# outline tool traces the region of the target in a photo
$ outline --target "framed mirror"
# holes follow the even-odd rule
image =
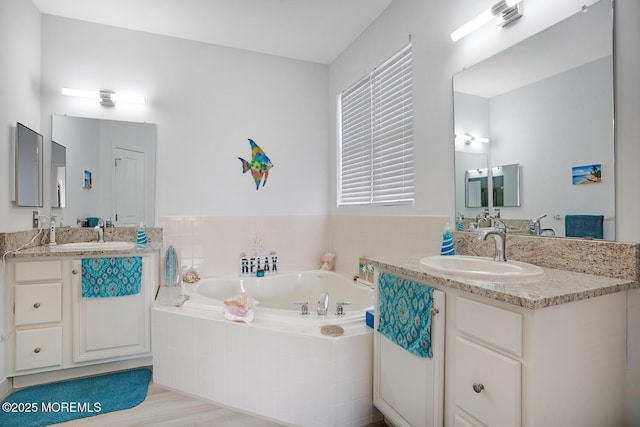
[[[78,226],[88,226],[87,218],[96,218],[109,219],[117,227],[138,227],[141,221],[148,226],[153,226],[155,221],[155,197],[156,145],[157,129],[155,124],[54,115],[52,119],[52,139],[59,145],[65,145],[65,166],[66,176],[65,209],[64,213],[65,225]],[[56,193],[52,193],[53,200]]]
[[[15,149],[15,187],[16,205],[28,207],[43,207],[43,139],[42,135],[29,128],[21,123],[17,123]]]
[[[520,164],[518,200],[513,203],[507,201],[507,187],[502,196],[494,191],[488,192],[487,203],[490,211],[500,204],[500,200],[492,200],[494,192],[504,204],[500,209],[501,217],[526,222],[543,214],[542,227],[553,229],[556,236],[565,236],[566,216],[589,215],[603,217],[604,239],[615,239],[615,202],[614,157],[612,1],[601,0],[572,16],[491,57],[456,74],[453,79],[454,92],[456,211],[472,219],[486,207],[468,205],[465,193],[468,170],[487,169],[505,165]],[[598,179],[574,179],[576,172],[597,167]],[[476,163],[469,167],[470,157],[476,158]]]
[[[51,206],[54,208],[62,208],[66,207],[66,147],[53,141],[52,140],[51,149],[51,194]]]

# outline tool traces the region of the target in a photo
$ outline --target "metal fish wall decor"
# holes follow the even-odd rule
[[[240,157],[237,158],[242,162],[243,174],[250,170],[253,178],[256,184],[256,190],[258,190],[261,182],[263,186],[265,185],[268,177],[269,171],[273,166],[270,160],[263,151],[252,139],[248,139],[252,150],[252,157],[250,162]]]

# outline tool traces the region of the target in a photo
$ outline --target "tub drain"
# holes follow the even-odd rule
[[[344,331],[344,330],[341,326],[335,325],[324,325],[326,326],[322,326],[320,331],[322,334],[330,336],[335,337],[343,335]]]

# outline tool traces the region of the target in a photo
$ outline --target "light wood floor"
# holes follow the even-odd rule
[[[131,409],[109,413],[58,424],[55,426],[91,426],[108,427],[112,426],[123,427],[143,426],[166,427],[207,427],[211,426],[222,427],[277,427],[283,425],[242,413],[194,398],[170,391],[157,386],[152,383],[149,387],[146,399],[139,405]]]

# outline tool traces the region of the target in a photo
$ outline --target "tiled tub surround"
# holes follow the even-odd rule
[[[277,251],[282,271],[303,271],[320,267],[319,259],[327,250],[336,254],[336,270],[347,276],[357,274],[358,261],[361,256],[391,255],[405,255],[424,252],[439,253],[441,236],[449,219],[445,216],[415,216],[407,215],[385,216],[357,215],[296,215],[292,216],[165,216],[160,218],[160,225],[164,231],[165,250],[170,244],[175,247],[183,267],[195,266],[201,277],[212,277],[238,273],[239,254],[243,252],[252,255],[252,244],[256,235],[261,237],[264,252]]]
[[[164,249],[171,245],[175,248],[182,268],[194,267],[201,277],[217,277],[240,273],[240,254],[254,255],[254,244],[257,236],[262,247],[261,253],[268,254],[273,251],[278,253],[279,271],[301,271],[319,268],[320,264],[319,258],[326,252],[330,251],[329,217],[325,215],[300,215],[296,216],[162,216],[158,225],[164,229]]]
[[[321,334],[318,326],[304,327],[304,318],[295,323],[261,319],[258,315],[250,324],[231,322],[222,317],[222,310],[206,310],[184,307],[174,307],[171,302],[179,289],[162,286],[152,313],[154,360],[154,382],[162,386],[285,423],[308,426],[363,426],[381,417],[372,406],[372,330],[365,325],[364,320],[343,324],[344,336],[330,337]]]

